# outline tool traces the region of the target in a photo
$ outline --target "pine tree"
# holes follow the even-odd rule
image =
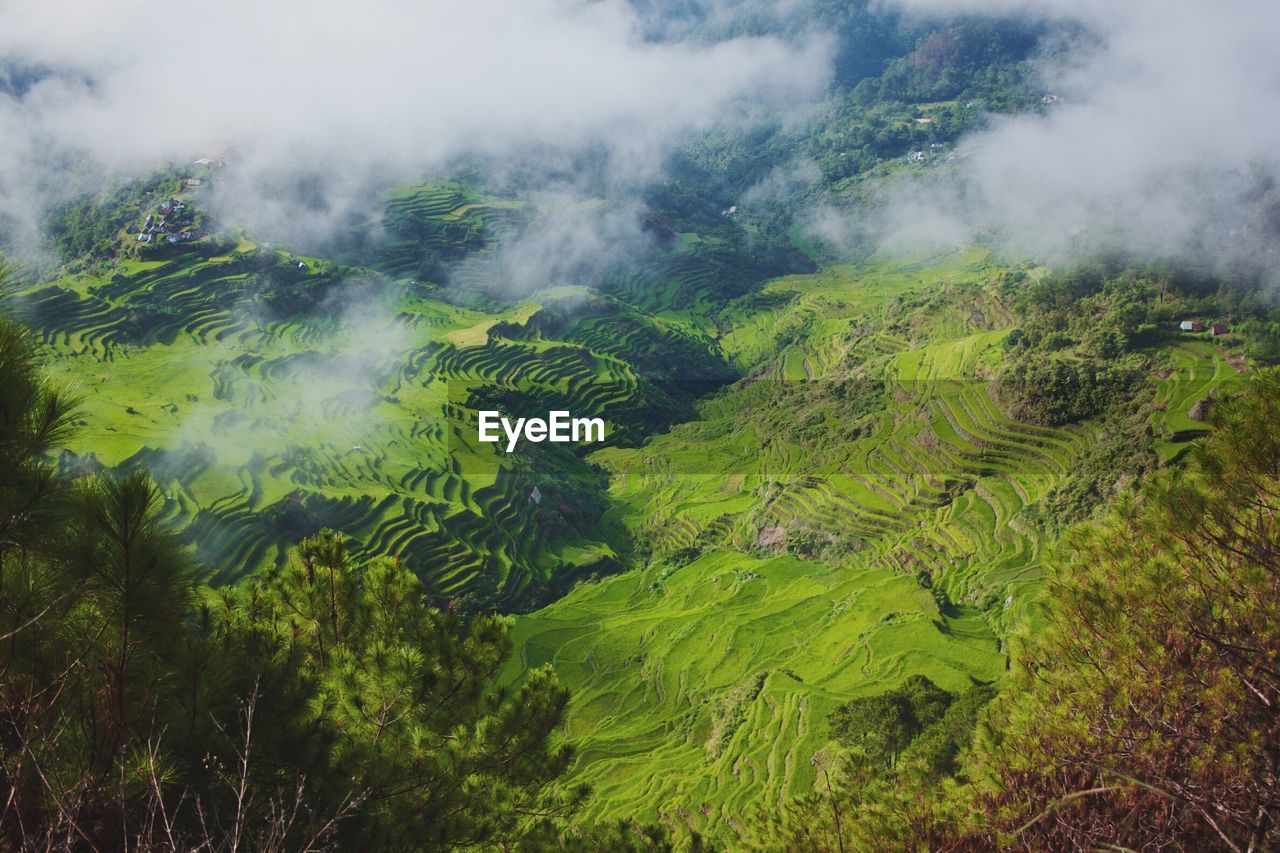
[[[558,736],[568,698],[548,667],[532,671],[516,688],[499,687],[498,673],[511,654],[510,617],[480,616],[467,623],[429,606],[418,578],[395,559],[356,562],[340,535],[326,531],[304,542],[280,572],[211,590],[189,552],[165,523],[164,497],[143,471],[108,472],[72,482],[59,476],[48,457],[68,436],[75,401],[43,381],[32,341],[23,328],[0,318],[0,845],[8,848],[313,849],[340,844],[364,848],[423,849],[485,844],[586,847],[594,837],[632,850],[664,846],[665,834],[651,828],[583,827],[568,835],[565,819],[586,791],[557,785],[573,754]]]
[[[511,653],[510,618],[483,616],[464,626],[453,616],[428,607],[420,580],[398,561],[382,558],[356,565],[338,533],[325,531],[302,543],[295,558],[274,577],[257,582],[222,614],[228,626],[224,636],[270,634],[282,658],[295,666],[306,702],[294,709],[293,730],[313,732],[313,744],[327,744],[325,780],[354,780],[365,807],[358,821],[360,838],[379,845],[419,848],[515,839],[541,819],[564,814],[582,793],[547,788],[567,768],[572,752],[555,738],[568,697],[548,669],[535,670],[514,691],[495,687],[498,672]],[[351,797],[352,789],[330,784],[325,797]]]
[[[1213,434],[1195,453],[1192,473],[1173,472],[1152,483],[1139,500],[1125,501],[1107,523],[1084,530],[1073,542],[1074,555],[1052,574],[1049,586],[1051,626],[1024,657],[1020,678],[995,709],[976,754],[975,770],[980,774],[973,832],[963,837],[966,845],[1018,844],[1040,849],[1111,847],[1245,850],[1272,849],[1280,843],[1275,807],[1280,790],[1280,432],[1280,372],[1255,376],[1246,395],[1216,405],[1211,415]]]

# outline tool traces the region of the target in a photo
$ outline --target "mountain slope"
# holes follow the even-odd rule
[[[523,667],[551,661],[573,692],[566,734],[580,748],[576,777],[596,787],[593,815],[653,818],[727,842],[740,837],[750,811],[810,790],[829,739],[826,715],[853,696],[880,694],[918,673],[955,692],[1003,676],[1009,642],[1032,624],[1042,562],[1057,536],[1040,511],[1047,495],[1074,474],[1107,427],[1099,419],[1056,428],[1015,421],[997,400],[996,377],[1024,283],[1012,284],[1008,269],[983,252],[971,251],[915,263],[883,260],[779,280],[720,314],[722,346],[755,373],[701,404],[698,418],[633,449],[607,449],[591,457],[611,472],[612,511],[654,558],[647,570],[576,588],[559,602],[519,619],[515,633]],[[1172,338],[1147,354],[1166,368],[1149,375],[1139,395],[1155,440],[1171,455],[1204,429],[1182,409],[1214,387],[1231,388],[1237,374],[1220,346]]]

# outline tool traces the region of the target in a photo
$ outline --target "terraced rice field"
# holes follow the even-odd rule
[[[51,354],[53,379],[75,387],[83,398],[83,423],[62,461],[68,468],[145,464],[165,487],[173,519],[190,533],[220,581],[279,561],[298,539],[324,526],[341,530],[365,553],[393,554],[409,562],[439,599],[470,593],[516,608],[582,572],[608,566],[616,557],[612,542],[571,530],[544,536],[547,509],[530,500],[533,488],[574,470],[571,456],[534,474],[518,459],[497,459],[491,447],[473,442],[473,414],[462,405],[473,386],[516,387],[565,399],[585,413],[597,412],[634,388],[636,376],[622,360],[573,342],[548,340],[524,327],[544,308],[536,298],[496,313],[468,310],[418,295],[421,290],[405,279],[358,291],[346,305],[346,283],[369,275],[318,259],[292,256],[244,242],[218,257],[204,245],[157,261],[122,261],[100,275],[81,275],[33,286],[21,295],[20,309]],[[469,203],[454,190],[412,190],[391,199],[389,217],[486,218],[490,207]],[[550,305],[575,294],[549,290]],[[616,342],[635,341],[645,330],[633,330]]]
[[[498,242],[515,231],[523,217],[523,203],[515,200],[477,197],[460,184],[400,186],[388,195],[383,222],[391,239],[381,247],[375,268],[389,276],[431,279],[436,260],[462,258],[468,253]]]
[[[953,691],[1000,677],[1011,640],[1032,622],[1040,569],[1052,542],[1030,521],[1036,504],[1070,472],[1100,428],[1094,423],[1053,430],[1012,420],[992,396],[991,378],[1014,317],[995,282],[1003,266],[977,249],[909,262],[884,259],[774,280],[755,292],[712,241],[686,238],[654,261],[589,287],[559,282],[521,301],[481,310],[449,302],[423,281],[447,259],[461,292],[482,293],[493,283],[488,247],[533,214],[515,202],[475,197],[457,185],[403,188],[388,199],[389,242],[372,272],[254,246],[197,247],[30,287],[20,308],[49,351],[55,380],[80,387],[86,421],[61,461],[68,469],[145,464],[166,490],[171,512],[223,580],[279,562],[297,540],[325,526],[344,532],[358,552],[405,559],[438,601],[468,596],[511,611],[555,602],[518,620],[509,678],[550,661],[573,694],[565,733],[580,748],[575,779],[593,784],[592,815],[658,819],[732,844],[748,809],[807,791],[828,740],[824,720],[834,705],[922,673]],[[607,492],[574,451],[545,449],[504,456],[474,440],[475,407],[554,407],[606,418],[616,441],[586,458],[608,474]],[[1208,341],[1181,338],[1165,352],[1168,369],[1152,377],[1155,431],[1163,458],[1173,459],[1201,429],[1189,408],[1233,380],[1237,372]],[[579,586],[555,601],[574,581],[637,564],[649,567]]]
[[[113,282],[66,282],[27,294],[33,315],[59,318],[41,323],[44,340],[57,355],[54,375],[80,387],[86,424],[69,449],[106,466],[145,463],[165,485],[177,520],[197,533],[206,561],[228,577],[277,560],[301,536],[323,525],[341,529],[371,552],[398,555],[420,570],[437,596],[452,596],[484,584],[518,597],[530,583],[546,583],[560,566],[555,543],[538,542],[529,482],[500,466],[464,478],[449,439],[457,424],[444,417],[449,381],[525,376],[537,365],[566,378],[590,369],[564,354],[534,356],[516,344],[465,333],[485,323],[526,318],[540,307],[530,302],[497,319],[404,295],[375,310],[354,311],[323,319],[267,320],[233,302],[221,307],[208,295],[237,274],[235,261],[186,267],[178,261]],[[116,334],[128,295],[163,288],[174,317],[150,342],[125,343]]]
[[[595,815],[654,818],[733,844],[748,805],[774,803],[809,789],[815,770],[810,761],[827,743],[825,715],[852,696],[879,693],[918,672],[953,690],[1004,672],[1007,642],[1032,623],[1041,567],[1052,542],[1028,520],[1028,510],[1069,473],[1096,434],[1095,423],[1054,429],[1014,421],[994,401],[989,377],[1011,317],[989,285],[991,260],[971,251],[913,266],[884,262],[777,280],[765,292],[791,294],[785,302],[745,304],[718,343],[755,375],[703,403],[698,417],[636,449],[612,448],[591,457],[611,472],[615,517],[659,558],[647,571],[579,587],[561,601],[518,620],[516,638],[525,663],[552,662],[573,691],[567,731],[581,750],[575,776],[596,787]],[[1190,436],[1176,416],[1185,403],[1235,375],[1214,348],[1191,343],[1175,352],[1181,376],[1152,380],[1168,407],[1155,415],[1166,442],[1183,447]],[[813,535],[821,548],[804,561],[777,553],[788,536]],[[875,380],[861,396],[843,394],[838,378],[851,373]]]
[[[1171,366],[1163,374],[1156,377],[1157,389],[1156,400],[1160,410],[1153,425],[1158,438],[1157,449],[1163,459],[1173,459],[1186,449],[1188,441],[1206,432],[1206,423],[1191,418],[1190,413],[1198,401],[1212,398],[1212,394],[1242,391],[1245,380],[1241,375],[1242,363],[1233,365],[1218,355],[1219,350],[1201,337],[1185,336],[1176,345],[1163,351]]]
[[[656,390],[653,382],[727,375],[707,335],[580,286],[555,284],[525,300],[479,311],[445,301],[423,275],[449,267],[462,292],[482,291],[489,250],[535,215],[519,201],[478,196],[460,184],[401,187],[387,197],[384,242],[372,271],[287,253],[238,238],[235,243],[204,240],[138,260],[125,252],[105,269],[33,285],[20,295],[20,311],[50,352],[54,379],[79,387],[85,422],[62,460],[69,469],[143,464],[164,484],[173,519],[187,531],[220,581],[279,562],[299,539],[325,526],[342,531],[360,553],[399,556],[415,569],[438,601],[469,595],[501,608],[518,609],[549,598],[578,576],[614,570],[627,543],[590,521],[604,499],[569,488],[587,474],[571,451],[505,455],[475,441],[475,401],[497,395],[607,418],[620,437],[635,436],[679,416],[696,391]],[[678,294],[710,283],[693,254],[680,249],[635,273]],[[532,501],[535,487],[550,500]]]
[[[603,815],[636,815],[731,838],[750,809],[808,789],[816,772],[809,759],[826,742],[825,717],[836,705],[859,693],[884,691],[909,674],[923,672],[950,689],[963,690],[974,676],[988,681],[1004,671],[1004,658],[984,621],[966,608],[941,616],[931,596],[908,576],[869,568],[837,568],[784,556],[760,558],[718,550],[675,571],[651,569],[580,587],[566,598],[518,623],[516,633],[522,664],[554,663],[561,678],[575,689],[566,733],[579,746],[578,777],[594,785],[596,810]]]

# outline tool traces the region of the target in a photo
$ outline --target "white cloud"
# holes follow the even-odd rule
[[[714,123],[741,98],[787,104],[819,93],[829,74],[828,52],[822,43],[790,44],[774,38],[738,38],[711,44],[646,41],[643,22],[623,0],[469,0],[463,4],[441,0],[286,0],[268,3],[240,0],[209,4],[146,0],[44,0],[38,3],[0,2],[0,62],[54,71],[19,96],[0,96],[0,174],[35,169],[33,151],[68,151],[113,168],[146,169],[160,159],[184,160],[216,146],[234,145],[246,170],[322,164],[331,168],[411,172],[465,151],[497,155],[525,145],[605,143],[623,168],[653,171],[673,134]],[[31,181],[10,180],[0,186],[0,208],[15,209],[34,188]]]
[[[897,5],[922,14],[985,13],[1079,20],[1100,37],[1096,43],[1079,46],[1069,67],[1044,67],[1045,87],[1064,99],[1045,115],[1008,118],[965,141],[955,178],[933,179],[894,194],[916,203],[928,196],[950,225],[961,219],[973,234],[994,232],[1017,250],[1052,260],[1065,260],[1083,251],[1120,249],[1146,256],[1178,256],[1222,264],[1242,260],[1275,265],[1270,241],[1245,241],[1249,217],[1257,210],[1257,195],[1280,177],[1280,57],[1274,38],[1280,31],[1280,5],[1268,0],[1201,1],[1131,0],[1122,3],[1097,0],[896,0]]]

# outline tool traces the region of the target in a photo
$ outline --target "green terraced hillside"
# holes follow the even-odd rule
[[[515,231],[527,217],[521,201],[478,196],[462,184],[450,183],[398,187],[387,194],[383,224],[390,238],[378,246],[375,268],[394,277],[412,277],[434,281],[440,280],[446,262],[458,260],[498,242]]]
[[[656,558],[648,570],[579,587],[556,604],[519,619],[516,632],[522,667],[551,661],[573,691],[566,733],[580,749],[575,777],[596,788],[595,815],[636,815],[733,841],[751,810],[809,790],[828,739],[825,717],[839,702],[884,691],[919,672],[952,691],[1002,675],[1009,642],[1032,624],[1040,567],[1053,539],[1033,522],[1035,505],[1076,467],[1102,427],[1092,422],[1054,429],[1012,420],[995,400],[992,375],[1013,317],[1001,281],[1002,266],[983,252],[969,251],[912,264],[887,260],[779,279],[720,313],[720,345],[753,375],[700,405],[699,417],[635,449],[609,448],[591,457],[611,472],[612,512]],[[1148,377],[1152,427],[1167,457],[1199,433],[1182,410],[1237,375],[1219,346],[1189,340],[1152,353],[1166,368]]]
[[[378,303],[319,318],[269,319],[230,297],[225,308],[216,303],[219,288],[234,290],[250,276],[251,261],[240,254],[193,263],[186,257],[146,264],[106,280],[82,276],[30,291],[27,303],[55,357],[53,374],[82,392],[84,425],[69,450],[108,466],[143,461],[166,486],[179,524],[194,526],[205,559],[229,576],[278,559],[298,538],[322,526],[336,527],[362,543],[368,552],[399,554],[420,570],[438,595],[452,595],[486,581],[516,593],[532,581],[547,582],[563,560],[558,543],[537,541],[528,484],[505,468],[463,478],[449,446],[451,423],[443,417],[451,379],[526,371],[532,355],[512,342],[490,342],[486,327],[505,319],[516,323],[540,309],[530,301],[497,318],[421,299],[406,289]],[[172,314],[171,327],[138,341],[120,330],[121,318],[151,294]]]
[[[50,353],[53,378],[82,390],[84,422],[61,462],[68,469],[144,464],[164,487],[174,519],[223,581],[281,561],[296,541],[326,526],[343,532],[359,555],[390,554],[405,560],[438,603],[470,598],[476,608],[543,609],[518,619],[508,679],[549,661],[573,692],[565,733],[579,748],[574,778],[594,786],[589,816],[655,819],[731,843],[751,810],[809,790],[829,742],[825,717],[848,698],[879,693],[918,673],[953,691],[1002,676],[1011,642],[1035,624],[1040,569],[1053,543],[1041,505],[1084,464],[1106,427],[1092,420],[1055,428],[1012,419],[996,390],[1020,295],[1049,274],[1042,268],[1014,269],[978,248],[915,260],[880,258],[762,282],[749,257],[721,238],[682,234],[633,267],[586,284],[559,281],[525,298],[496,298],[492,247],[539,215],[535,206],[477,196],[458,184],[401,188],[387,198],[387,241],[367,268],[294,255],[247,240],[202,236],[180,245],[145,247],[25,289],[19,307]],[[1234,381],[1245,364],[1224,342],[1156,331],[1143,352],[1142,413],[1160,459],[1173,461],[1202,430],[1190,409]],[[591,452],[529,446],[508,458],[474,439],[477,407],[523,414],[561,407],[610,422],[610,446]]]
[[[548,600],[578,577],[615,570],[628,543],[599,522],[604,505],[596,479],[570,451],[528,450],[506,457],[475,441],[475,409],[483,400],[516,413],[559,407],[608,419],[613,441],[632,440],[690,414],[691,400],[731,375],[709,337],[577,285],[563,285],[483,309],[462,307],[419,277],[449,262],[461,278],[483,266],[492,244],[522,223],[521,203],[475,196],[456,184],[403,187],[387,197],[385,241],[371,270],[291,254],[245,239],[204,236],[178,244],[142,244],[122,231],[117,257],[24,289],[17,305],[49,351],[52,377],[81,391],[83,423],[62,462],[69,470],[142,464],[165,486],[174,519],[223,581],[280,561],[297,540],[327,526],[342,531],[361,554],[392,554],[409,562],[439,602],[465,596],[509,610]],[[654,276],[677,267],[691,254],[679,245],[656,261]]]
[[[656,568],[581,586],[564,599],[518,622],[516,633],[521,667],[550,662],[574,692],[566,732],[579,751],[576,779],[593,784],[593,811],[604,816],[635,815],[709,833],[723,840],[734,837],[752,809],[809,789],[816,773],[809,760],[824,745],[826,714],[851,696],[881,692],[912,674],[925,673],[938,684],[956,690],[1000,676],[1006,664],[998,641],[976,608],[950,608],[946,615],[911,576],[871,566],[834,566],[782,556],[760,558],[729,551],[714,551],[680,568]]]

